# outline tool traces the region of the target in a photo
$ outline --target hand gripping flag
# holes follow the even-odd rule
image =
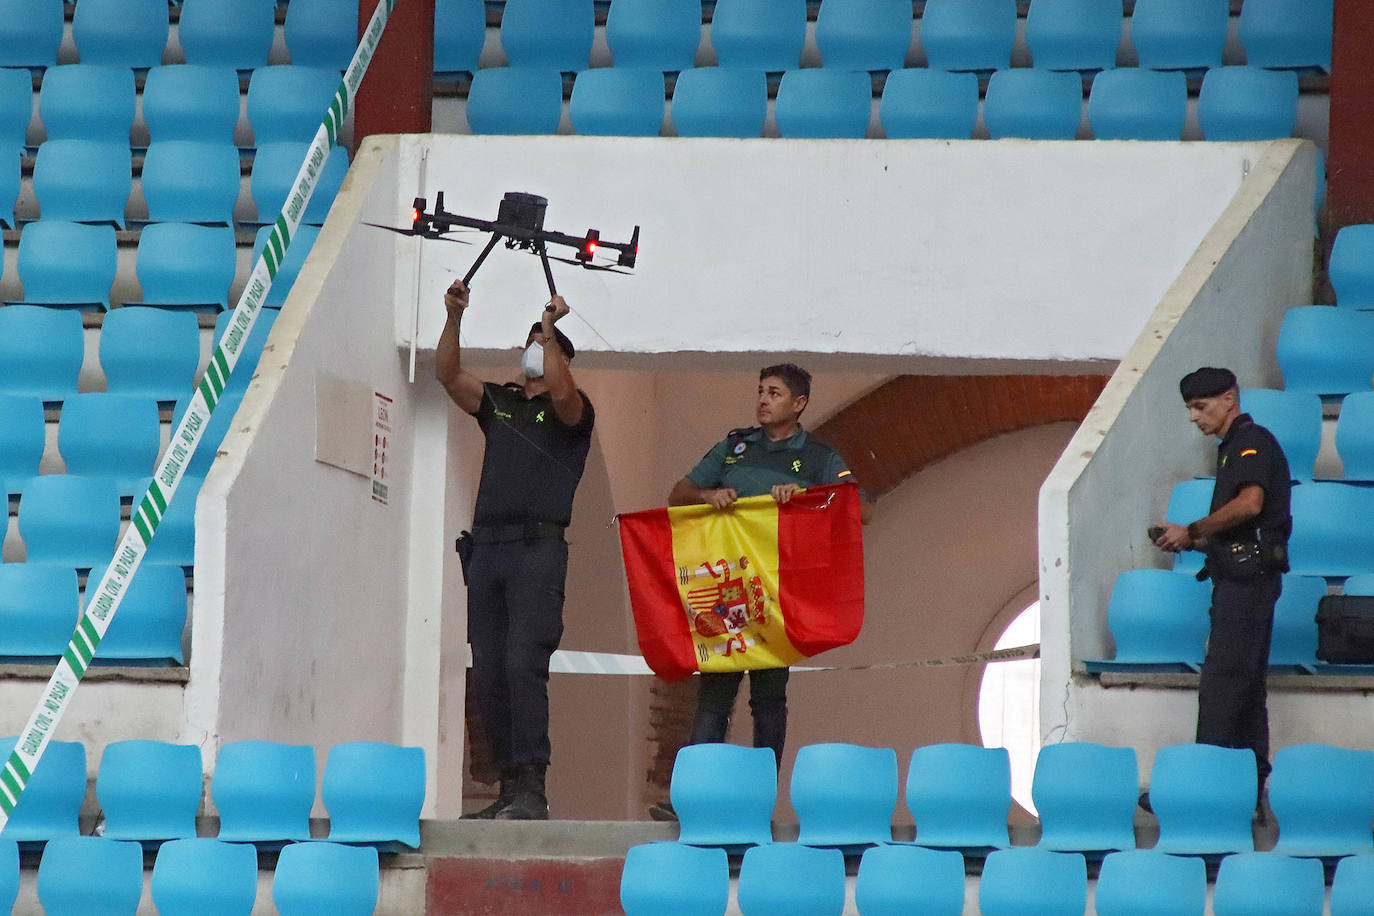
[[[719,672],[781,667],[853,641],[861,629],[864,603],[864,576],[858,486],[843,484],[803,489],[781,506],[769,495],[739,499],[729,511],[700,505],[654,509],[618,515],[627,579],[641,652],[653,672],[671,682],[696,672]]]

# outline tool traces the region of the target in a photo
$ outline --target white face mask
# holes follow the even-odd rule
[[[531,379],[542,377],[544,372],[543,348],[539,342],[534,341],[527,346],[522,359],[522,371],[524,376]]]

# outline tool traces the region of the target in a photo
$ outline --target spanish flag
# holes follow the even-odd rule
[[[788,503],[780,505],[769,495],[739,499],[729,511],[700,505],[654,509],[618,515],[622,550],[641,652],[649,667],[670,682],[695,673],[782,667],[855,640],[861,627],[865,601],[858,486],[839,484],[798,490]]]

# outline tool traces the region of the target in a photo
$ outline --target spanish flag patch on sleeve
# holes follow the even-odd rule
[[[837,473],[836,477],[841,479],[852,475],[852,471],[845,469]]]
[[[1243,449],[1239,456],[1240,457],[1245,457],[1255,455],[1259,454],[1258,453],[1257,449],[1253,448]]]

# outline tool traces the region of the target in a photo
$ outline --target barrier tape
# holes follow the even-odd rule
[[[856,671],[913,667],[954,667],[990,663],[1038,659],[1040,652],[1039,643],[984,652],[950,656],[848,666],[792,666],[792,672],[841,671]],[[566,650],[556,650],[550,661],[550,673],[621,675],[654,675],[642,657],[637,655]]]
[[[288,248],[376,48],[396,0],[380,0],[314,138],[264,248],[233,311],[232,316],[185,413],[171,437],[171,442],[115,551],[114,557],[95,589],[54,672],[0,774],[0,830],[5,825],[43,755],[53,731],[67,709],[183,477],[187,463],[201,441],[207,422],[222,394]]]

